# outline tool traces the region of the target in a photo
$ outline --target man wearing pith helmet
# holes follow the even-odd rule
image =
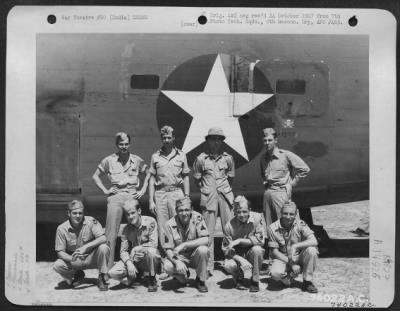
[[[233,207],[234,211],[234,216],[227,224],[225,228],[225,232],[222,244],[222,249],[225,255],[224,268],[228,273],[232,274],[236,287],[241,290],[246,289],[243,282],[248,272],[249,276],[251,277],[250,292],[259,292],[260,271],[265,251],[262,247],[264,244],[265,234],[262,214],[249,211],[249,203],[244,196],[237,196],[234,201]]]
[[[58,258],[54,265],[54,270],[62,276],[68,286],[75,288],[80,285],[83,281],[85,274],[83,270],[93,268],[99,269],[98,286],[101,291],[109,290],[105,279],[108,269],[107,264],[110,254],[110,250],[106,243],[106,238],[104,234],[104,230],[99,222],[91,216],[84,216],[84,206],[82,201],[74,200],[68,204],[68,220],[59,225],[56,232],[55,244],[55,248]]]
[[[130,286],[135,279],[139,279],[144,272],[149,273],[149,280],[148,291],[153,292],[157,291],[156,273],[160,271],[161,263],[161,258],[157,249],[158,243],[157,223],[153,217],[145,216],[141,215],[141,209],[138,201],[134,199],[126,201],[123,208],[128,222],[122,231],[121,240],[120,256],[121,260],[114,265],[109,272],[111,278],[121,281],[127,276],[127,285]]]
[[[262,131],[264,135],[263,139],[265,150],[260,159],[260,172],[263,179],[265,190],[263,200],[263,209],[265,214],[266,226],[280,218],[284,203],[291,199],[292,195],[292,190],[297,184],[299,180],[306,177],[310,170],[307,164],[298,156],[292,152],[277,147],[278,142],[276,130],[272,128],[266,128]]]
[[[234,197],[232,191],[231,184],[235,175],[235,167],[233,157],[222,150],[223,142],[226,138],[222,129],[217,127],[213,127],[208,130],[208,134],[205,138],[208,146],[208,151],[200,154],[195,160],[193,167],[193,176],[196,184],[199,188],[201,192],[201,199],[200,204],[204,218],[210,234],[209,239],[210,257],[208,269],[211,275],[214,268],[214,237],[217,217],[220,216],[222,227],[224,234],[226,225],[232,217],[232,205]]]

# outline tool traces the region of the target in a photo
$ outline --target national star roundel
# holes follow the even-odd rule
[[[207,152],[207,145],[205,138],[210,127],[221,127],[226,137],[222,149],[234,157],[236,169],[251,161],[263,149],[262,136],[262,128],[274,127],[274,112],[276,108],[275,95],[266,76],[255,65],[253,75],[253,91],[248,93],[249,73],[240,76],[233,72],[231,62],[233,56],[225,54],[208,54],[193,58],[181,64],[168,76],[163,85],[157,101],[157,120],[159,128],[165,125],[171,125],[175,131],[175,145],[186,153],[190,167],[198,155],[203,152]]]

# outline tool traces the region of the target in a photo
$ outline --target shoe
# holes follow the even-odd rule
[[[200,280],[199,277],[196,277],[196,288],[197,288],[199,292],[203,293],[208,292],[208,289],[205,283],[205,282]]]
[[[165,280],[169,278],[169,275],[167,273],[163,272],[159,275],[158,279],[159,277],[159,280]]]
[[[238,280],[236,283],[236,284],[235,288],[239,290],[245,290],[246,288],[242,281],[243,280]]]
[[[105,274],[104,275],[104,280],[107,285],[109,285],[109,282],[108,282],[111,278],[109,274],[107,273]]]
[[[85,276],[85,274],[83,270],[77,270],[72,280],[71,285],[72,288],[76,288],[77,287],[83,283],[83,280]]]
[[[233,279],[236,285],[235,288],[239,290],[244,290],[247,288],[244,285],[244,279],[243,274],[240,269],[239,272],[237,276],[233,276]]]
[[[148,288],[148,292],[156,292],[157,290],[157,281],[155,276],[151,276],[150,279],[149,285]]]
[[[249,290],[251,292],[259,292],[259,282],[251,281],[251,284]]]
[[[104,274],[102,273],[100,273],[98,279],[98,284],[97,284],[100,291],[106,291],[108,290],[108,286],[104,279]]]
[[[295,282],[293,278],[288,274],[288,275],[281,279],[282,284],[287,287],[293,287]]]
[[[301,288],[303,292],[304,291],[311,293],[318,293],[318,289],[314,286],[312,282],[308,281],[304,281]]]

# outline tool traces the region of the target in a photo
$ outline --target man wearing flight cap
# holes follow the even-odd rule
[[[316,293],[319,291],[312,282],[318,258],[318,243],[314,233],[305,222],[297,217],[298,212],[296,206],[290,202],[286,202],[282,209],[282,217],[267,227],[268,241],[268,245],[271,250],[272,265],[270,269],[272,280],[287,286],[292,286],[296,277],[300,274],[302,269],[303,275],[303,282],[301,290],[311,293]],[[270,282],[269,286],[274,287],[274,282]]]
[[[222,247],[225,257],[223,268],[232,275],[237,289],[245,289],[243,281],[247,275],[246,271],[250,272],[251,278],[250,292],[255,292],[259,291],[260,270],[262,265],[263,257],[265,251],[262,247],[265,240],[265,231],[262,214],[250,211],[249,203],[244,196],[237,196],[234,202],[234,216],[227,224],[225,230],[226,233],[223,238]]]
[[[221,128],[215,127],[209,129],[208,134],[205,138],[208,145],[208,152],[200,154],[196,159],[193,165],[193,174],[196,185],[200,188],[201,194],[201,199],[200,204],[205,221],[209,231],[209,239],[210,257],[208,270],[211,274],[214,269],[214,234],[218,213],[221,219],[223,233],[225,234],[225,227],[232,217],[232,205],[234,196],[232,192],[231,183],[235,174],[235,169],[233,157],[227,153],[221,151],[222,146],[225,136]]]
[[[209,250],[207,246],[208,242],[208,230],[203,218],[200,214],[192,210],[191,200],[186,196],[185,198],[176,202],[176,216],[172,217],[166,224],[165,239],[161,242],[166,252],[166,257],[163,262],[164,269],[168,275],[174,276],[179,283],[183,286],[187,285],[190,274],[188,267],[195,268],[197,276],[195,281],[197,289],[202,293],[209,292],[205,282],[207,279],[207,264],[209,256]]]
[[[140,276],[144,272],[148,272],[150,277],[148,291],[153,292],[157,291],[156,273],[160,271],[161,265],[161,258],[157,249],[158,245],[158,239],[157,226],[155,218],[141,215],[141,209],[138,201],[134,199],[126,201],[123,208],[128,222],[122,231],[121,240],[120,256],[121,260],[114,265],[109,272],[110,277],[120,281],[127,276],[128,281],[127,285],[130,286],[134,280]]]
[[[150,171],[151,176],[149,184],[149,208],[152,213],[156,215],[158,225],[160,245],[164,237],[165,228],[167,221],[176,215],[176,201],[189,196],[189,175],[190,170],[187,163],[186,154],[174,146],[175,139],[174,130],[171,126],[165,125],[160,129],[160,133],[162,142],[162,148],[153,154],[151,158]]]
[[[266,152],[261,156],[260,163],[260,170],[265,189],[263,200],[263,208],[265,215],[266,225],[268,226],[275,221],[280,218],[282,209],[286,201],[291,201],[292,189],[298,183],[300,179],[306,177],[310,170],[307,164],[298,156],[292,152],[278,148],[276,144],[278,143],[276,130],[272,128],[265,128],[263,131],[264,136],[263,141]]]
[[[68,204],[68,220],[64,222],[57,227],[55,242],[55,249],[58,258],[53,266],[54,270],[62,276],[68,286],[75,288],[80,285],[83,281],[85,274],[83,270],[97,267],[99,271],[98,286],[101,291],[109,290],[105,278],[108,269],[107,264],[110,254],[110,250],[106,243],[106,238],[104,234],[104,230],[99,222],[92,217],[84,215],[84,206],[82,201],[74,200]]]
[[[150,176],[148,172],[147,166],[139,156],[132,154],[129,150],[131,142],[131,136],[124,132],[118,132],[115,137],[115,141],[118,151],[108,156],[101,161],[92,177],[95,184],[107,197],[106,237],[111,253],[110,252],[109,268],[113,267],[116,242],[121,220],[123,213],[123,204],[131,198],[138,199],[144,195],[147,189],[148,183]],[[111,184],[110,189],[105,186],[101,178],[104,174],[107,176]],[[142,188],[139,191],[140,181],[139,175],[145,175]]]

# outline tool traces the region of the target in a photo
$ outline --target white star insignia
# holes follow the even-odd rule
[[[225,143],[235,150],[244,158],[249,161],[238,119],[240,116],[245,114],[256,107],[260,104],[275,94],[241,93],[231,93],[229,87],[220,57],[218,54],[212,69],[203,92],[169,91],[161,91],[168,97],[193,117],[191,125],[182,149],[186,154],[195,148],[203,142],[209,128],[214,127],[219,127],[223,129],[226,136]]]

